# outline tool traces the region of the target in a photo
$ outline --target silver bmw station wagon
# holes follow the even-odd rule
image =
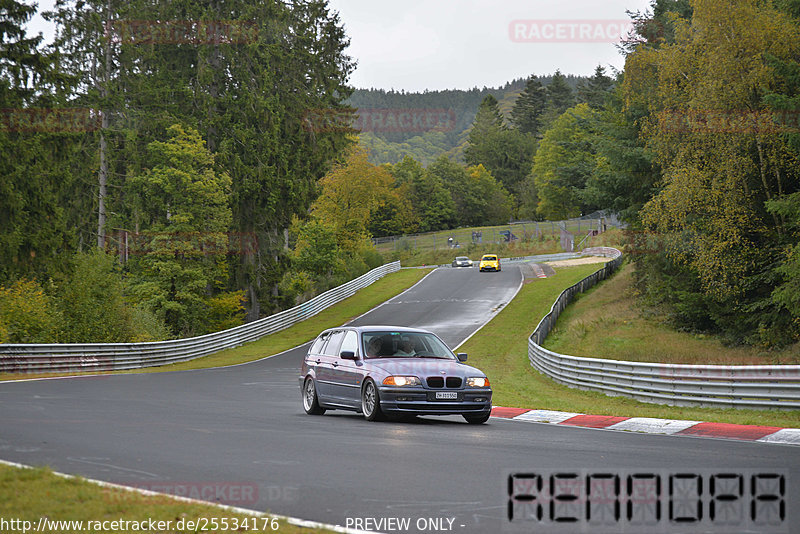
[[[486,422],[490,416],[492,393],[488,378],[478,369],[465,364],[466,354],[454,354],[440,338],[426,330],[392,326],[337,327],[323,331],[312,344],[303,362],[299,378],[304,409],[307,414],[321,414],[330,409],[342,409],[360,412],[370,421],[382,419],[386,415],[462,415],[468,423],[479,424]]]

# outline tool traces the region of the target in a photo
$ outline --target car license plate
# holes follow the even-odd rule
[[[434,397],[438,400],[456,400],[458,397],[456,392],[436,392]]]

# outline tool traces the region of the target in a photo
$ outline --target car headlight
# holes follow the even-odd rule
[[[488,378],[482,377],[471,377],[467,379],[467,387],[490,387]]]
[[[419,378],[415,376],[389,376],[383,380],[382,384],[388,386],[418,386],[422,384]]]

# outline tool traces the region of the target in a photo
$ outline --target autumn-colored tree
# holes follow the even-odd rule
[[[333,230],[338,246],[345,252],[357,252],[371,236],[368,230],[370,219],[394,194],[393,187],[394,179],[387,169],[369,163],[366,151],[359,147],[352,147],[344,162],[336,166],[319,181],[321,192],[311,207],[311,215]]]
[[[643,133],[663,170],[662,190],[643,208],[642,222],[663,237],[669,257],[677,269],[686,268],[698,277],[706,308],[716,325],[737,339],[769,343],[791,341],[800,333],[800,323],[780,309],[789,303],[773,296],[774,281],[794,272],[774,268],[783,257],[789,228],[779,209],[768,211],[765,207],[800,189],[797,153],[787,144],[786,133],[774,119],[766,97],[786,86],[777,68],[767,58],[793,62],[800,52],[800,26],[797,19],[777,9],[773,3],[750,0],[732,1],[694,0],[691,21],[674,17],[674,42],[661,44],[656,54],[653,47],[641,47],[627,59],[624,91],[629,105],[646,102],[651,113]]]
[[[465,168],[470,188],[473,192],[475,198],[481,200],[474,215],[476,219],[475,225],[498,225],[507,223],[511,218],[514,202],[513,197],[493,175],[482,165],[478,165]]]
[[[53,298],[45,292],[36,281],[25,279],[20,279],[6,287],[0,286],[0,343],[51,343],[57,341],[63,325],[63,320]]]

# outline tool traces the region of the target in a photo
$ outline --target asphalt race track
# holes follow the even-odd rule
[[[0,459],[31,465],[49,465],[55,470],[101,480],[225,502],[229,504],[343,526],[365,526],[386,532],[503,532],[508,526],[508,473],[561,472],[583,469],[599,473],[656,472],[665,475],[698,473],[705,485],[712,473],[743,474],[747,484],[755,473],[784,473],[786,516],[766,526],[739,528],[752,520],[745,516],[711,532],[799,532],[800,518],[795,506],[800,500],[800,447],[672,436],[659,436],[524,423],[494,419],[481,426],[468,425],[459,417],[426,417],[407,422],[369,423],[356,413],[331,412],[319,417],[303,413],[297,375],[303,352],[303,347],[265,360],[228,368],[183,372],[86,377],[0,384]],[[440,268],[412,289],[356,320],[360,324],[398,324],[432,329],[452,346],[459,343],[507,303],[522,281],[518,266],[507,263],[501,273],[479,273],[477,269]],[[616,522],[604,529],[587,527],[585,517],[563,529],[526,525],[525,532],[622,532]],[[675,532],[665,524],[672,515],[693,514],[669,507],[654,524],[626,532]],[[740,499],[755,499],[746,487]],[[695,532],[689,522],[682,531]],[[710,502],[703,500],[707,518]],[[408,519],[409,529],[398,529]]]

